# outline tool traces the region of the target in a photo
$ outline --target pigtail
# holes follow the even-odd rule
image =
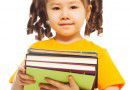
[[[91,13],[90,17],[86,25],[85,30],[85,35],[91,36],[89,35],[96,30],[98,31],[98,35],[102,33],[103,33],[102,22],[103,22],[102,15],[102,11],[103,13],[102,8],[102,0],[93,0],[90,2],[92,6]]]
[[[37,40],[43,40],[41,39],[45,37],[45,36],[49,38],[53,36],[51,32],[51,28],[49,24],[48,25],[47,20],[48,16],[47,18],[46,5],[46,0],[33,0],[33,1],[30,8],[30,18],[28,22],[27,28],[28,30],[27,29],[27,34],[32,34],[34,30],[37,34],[35,37]]]
[[[27,34],[32,34],[33,32],[34,25],[32,24],[37,20],[36,13],[36,9],[35,4],[36,0],[33,0],[33,1],[30,8],[30,18],[27,25]]]

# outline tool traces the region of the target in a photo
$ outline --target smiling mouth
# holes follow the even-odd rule
[[[58,24],[61,26],[67,26],[74,25],[74,23],[66,23],[62,24]]]

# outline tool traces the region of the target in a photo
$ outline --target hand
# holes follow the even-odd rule
[[[16,74],[15,84],[22,86],[35,83],[35,81],[33,77],[26,74],[25,73],[25,69],[22,65],[21,67],[19,67],[17,75]]]
[[[39,86],[40,87],[40,90],[80,90],[79,87],[74,80],[72,76],[68,76],[68,81],[70,82],[68,84],[65,84],[51,79],[49,78],[45,78],[46,81],[48,82],[49,84],[42,84],[42,83]],[[50,84],[50,85],[49,85]]]

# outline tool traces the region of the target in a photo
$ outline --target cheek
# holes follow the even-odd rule
[[[47,11],[49,20],[51,23],[54,23],[58,21],[58,15],[54,13],[56,12],[53,12],[50,10],[48,10],[48,13]]]
[[[48,15],[49,20],[51,28],[53,28],[55,30],[57,28],[58,22],[59,20],[58,15],[53,12],[49,12]]]
[[[73,15],[73,19],[76,25],[74,26],[79,29],[80,29],[84,22],[85,18],[85,17],[84,13],[76,13],[74,14]]]
[[[80,11],[78,12],[72,12],[71,15],[73,15],[72,18],[73,16],[73,20],[75,20],[79,22],[83,21],[85,18],[85,12],[84,11]]]
[[[57,27],[58,21],[58,16],[54,15],[50,15],[49,21],[51,26],[51,27],[55,29]]]
[[[81,14],[79,13],[74,13],[76,12],[72,13],[74,21],[75,20],[79,20],[77,19],[81,18]]]

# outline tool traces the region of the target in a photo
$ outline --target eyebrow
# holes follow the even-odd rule
[[[49,4],[51,5],[60,5],[60,3],[56,3],[52,2],[52,3]],[[73,1],[69,2],[69,4],[79,3],[77,2],[79,1]]]

